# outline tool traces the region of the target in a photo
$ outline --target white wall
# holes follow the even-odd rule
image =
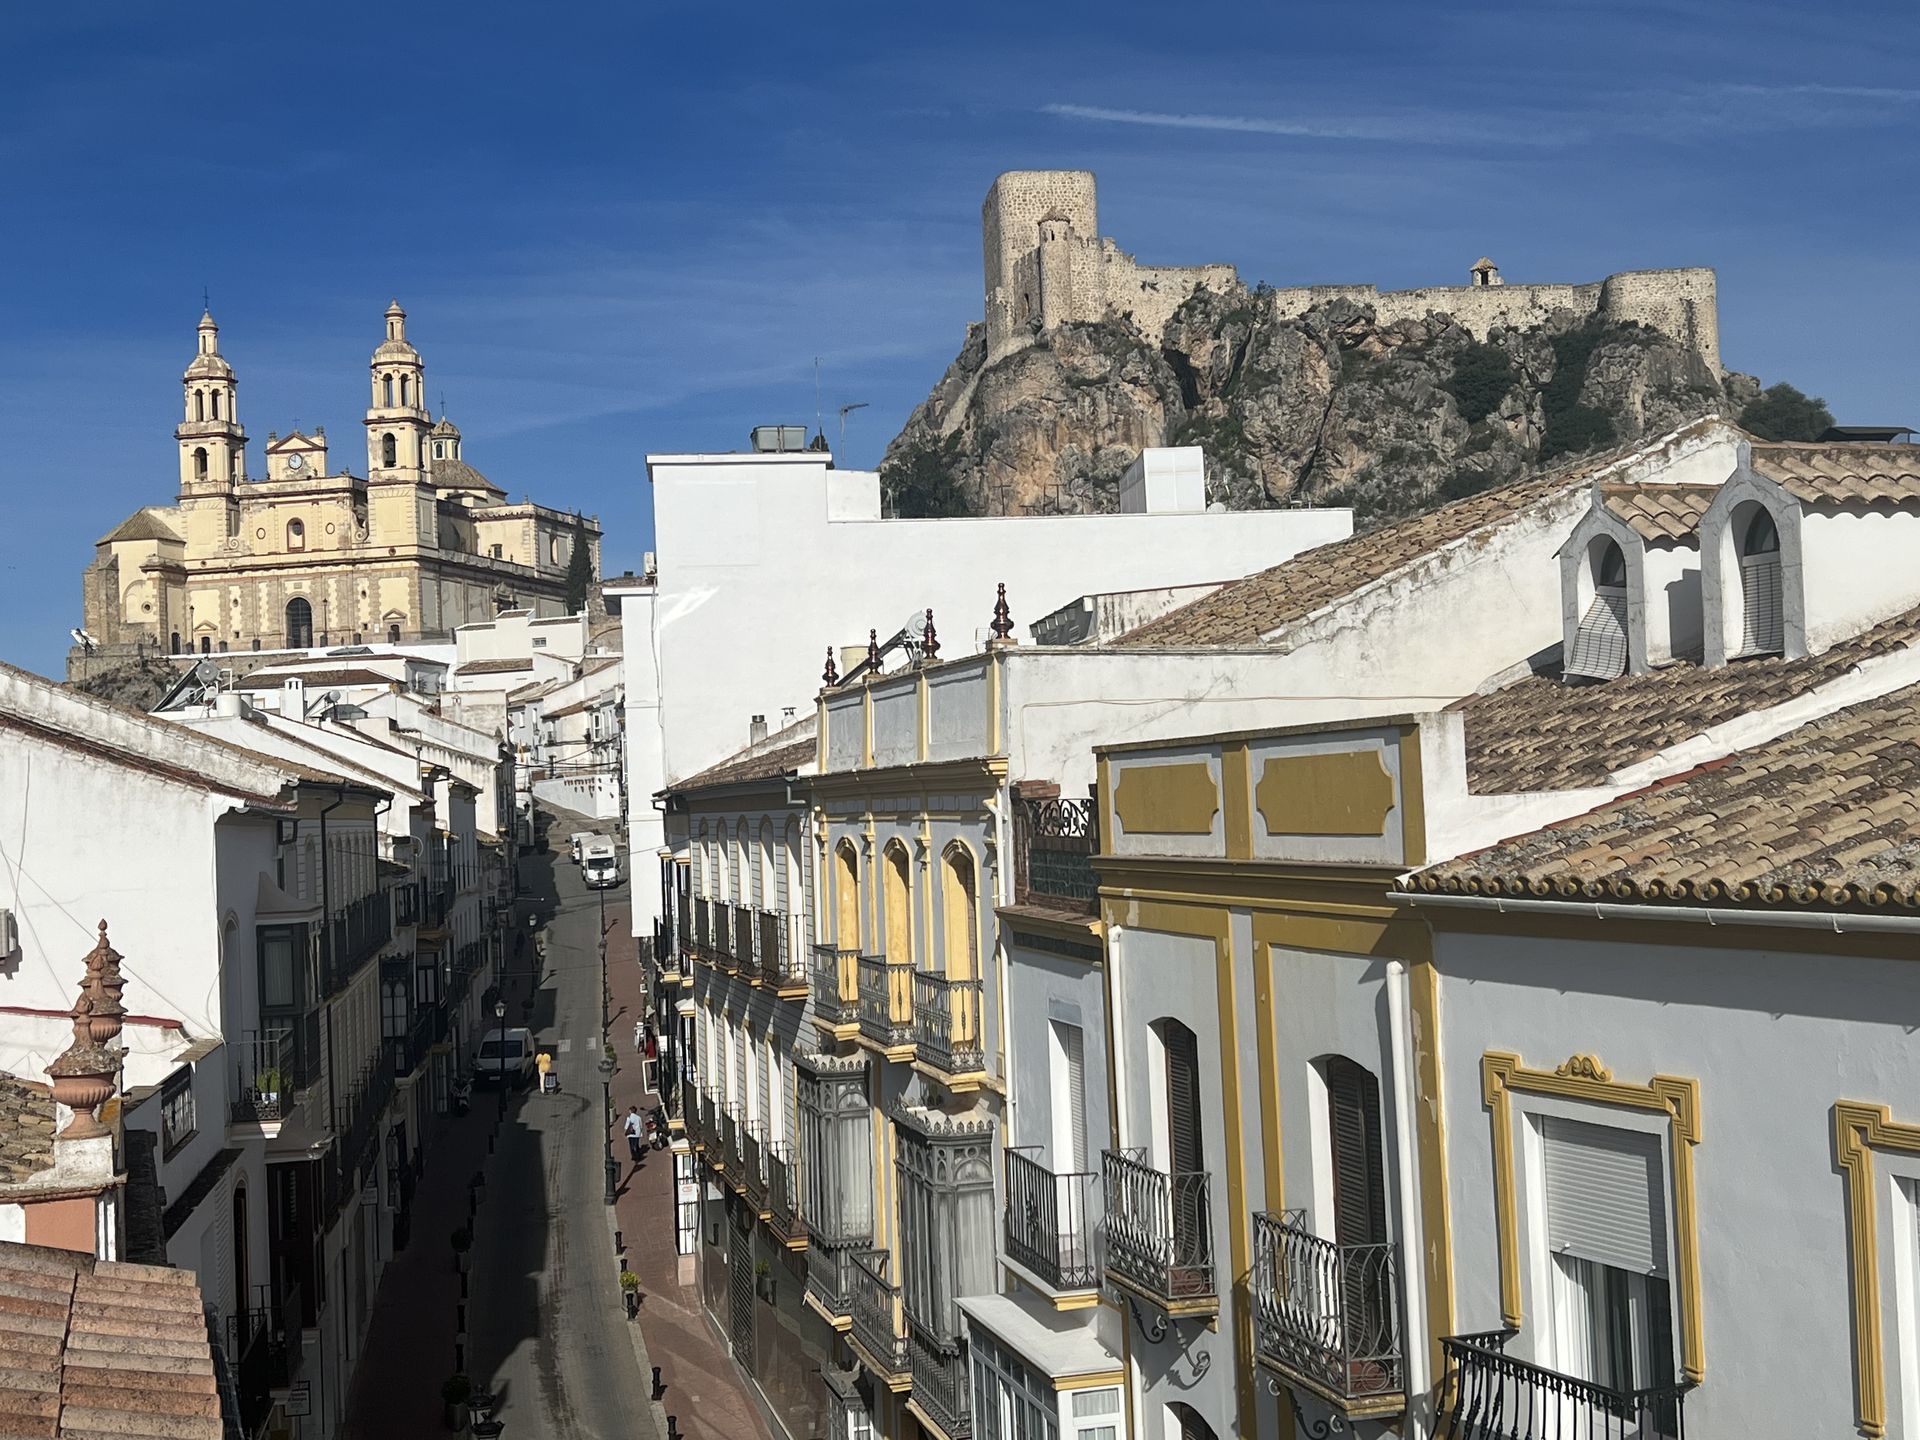
[[[1920,598],[1920,514],[1910,509],[1873,508],[1853,511],[1808,507],[1801,521],[1801,571],[1808,652],[1816,654],[1888,617],[1911,608]]]

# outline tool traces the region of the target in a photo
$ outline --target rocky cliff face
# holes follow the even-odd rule
[[[1095,512],[1115,509],[1119,479],[1143,446],[1197,444],[1207,451],[1209,500],[1236,509],[1295,504],[1354,505],[1360,524],[1375,523],[1506,482],[1539,462],[1657,434],[1705,413],[1737,415],[1759,390],[1751,376],[1715,373],[1690,350],[1651,330],[1560,315],[1533,330],[1497,330],[1483,343],[1443,314],[1380,326],[1367,306],[1337,299],[1294,319],[1278,317],[1266,290],[1199,291],[1151,338],[1123,319],[1062,326],[988,369],[982,330],[973,326],[959,357],[889,448],[882,464],[883,488],[896,514],[911,515]]]

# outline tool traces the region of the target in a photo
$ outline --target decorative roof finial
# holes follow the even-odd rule
[[[827,687],[837,686],[839,678],[834,655],[834,648],[830,643],[826,648],[826,661],[822,676],[822,682]]]
[[[73,1042],[47,1068],[54,1100],[72,1111],[70,1122],[55,1138],[63,1140],[94,1139],[113,1133],[98,1118],[97,1109],[115,1093],[123,1050],[107,1043],[121,1032],[124,1012],[118,997],[125,984],[119,969],[119,957],[107,940],[106,923],[101,921],[97,944],[87,957],[87,969],[71,1012]]]
[[[923,632],[923,654],[926,661],[931,662],[937,661],[939,645],[935,628],[932,608],[925,609],[925,624]]]
[[[870,637],[867,655],[867,666],[874,671],[878,671],[881,663],[881,654],[877,639],[877,629],[870,627]]]
[[[1014,627],[1006,597],[1006,587],[1003,581],[997,585],[997,598],[993,613],[993,619],[990,630],[995,640],[999,642],[1008,642],[1011,638]]]

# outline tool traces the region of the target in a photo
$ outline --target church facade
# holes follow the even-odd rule
[[[371,355],[365,474],[330,463],[325,429],[267,437],[264,476],[248,475],[247,436],[238,416],[236,372],[220,351],[218,326],[209,312],[198,323],[196,352],[183,377],[183,416],[177,431],[179,478],[174,504],[143,507],[96,543],[96,557],[84,573],[84,623],[96,657],[264,650],[447,639],[454,628],[510,608],[563,614],[566,574],[577,533],[583,536],[598,576],[600,532],[597,520],[531,503],[510,503],[506,492],[465,462],[459,429],[426,408],[423,359],[406,337],[406,314],[396,300],[385,312],[385,337]]]

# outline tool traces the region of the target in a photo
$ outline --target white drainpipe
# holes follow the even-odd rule
[[[1400,1264],[1403,1298],[1402,1347],[1409,1401],[1414,1403],[1430,1389],[1424,1262],[1427,1240],[1422,1227],[1416,1171],[1414,1072],[1415,1048],[1409,1022],[1409,977],[1404,961],[1390,960],[1387,967],[1387,994],[1390,1030],[1393,1047],[1393,1087],[1398,1205],[1400,1217]],[[1415,1416],[1409,1414],[1410,1429],[1417,1433]]]

